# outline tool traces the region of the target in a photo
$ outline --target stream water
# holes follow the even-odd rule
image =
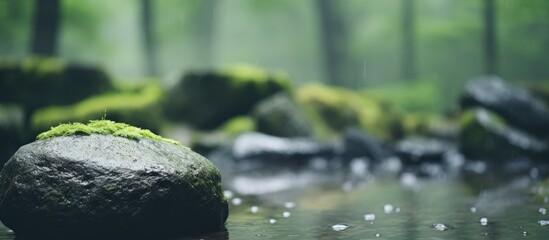
[[[225,193],[230,203],[230,215],[224,231],[178,239],[523,239],[549,239],[549,201],[535,198],[532,190],[538,176],[536,171],[529,171],[522,175],[492,175],[489,169],[475,174],[446,174],[441,177],[421,177],[413,173],[404,173],[369,175],[360,179],[344,177],[340,173],[345,171],[334,171],[330,174],[323,173],[299,172],[290,173],[279,171],[270,176],[264,174],[260,177],[245,175],[229,178]],[[14,234],[2,225],[0,231],[0,239],[14,239]],[[277,188],[276,186],[289,184],[288,188]],[[257,192],[262,194],[251,194],[244,189]],[[314,179],[309,182],[303,179]],[[335,179],[348,179],[342,181]]]

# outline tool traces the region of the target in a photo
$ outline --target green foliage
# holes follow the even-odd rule
[[[286,92],[290,91],[290,82],[288,78],[281,74],[275,73],[269,73],[263,70],[247,66],[237,66],[237,67],[215,72],[192,72],[184,76],[178,84],[170,91],[166,104],[166,110],[169,117],[175,120],[180,120],[185,121],[199,128],[206,129],[212,129],[217,127],[224,122],[233,117],[240,115],[247,114],[257,102],[278,92]]]
[[[398,117],[389,104],[377,99],[363,96],[356,92],[340,88],[330,87],[319,85],[311,85],[300,89],[297,93],[297,99],[302,105],[311,107],[319,115],[321,120],[332,130],[336,132],[340,132],[350,127],[359,127],[383,139],[392,139],[397,137],[401,129]]]
[[[392,104],[400,110],[408,112],[439,113],[443,111],[445,105],[442,93],[442,89],[436,81],[416,81],[385,85],[378,87],[370,88],[361,92],[367,96],[371,96],[386,100]]]
[[[183,146],[175,140],[164,138],[153,133],[150,130],[138,128],[124,123],[119,123],[108,120],[90,120],[88,124],[78,123],[69,123],[61,124],[55,127],[53,127],[48,131],[42,133],[37,136],[37,140],[41,140],[55,137],[77,135],[89,135],[93,134],[112,135],[132,139],[147,138],[166,142],[181,146]]]
[[[85,122],[91,119],[96,119],[106,114],[109,119],[121,122],[126,122],[138,126],[150,129],[156,132],[160,130],[162,122],[162,114],[160,104],[162,99],[163,91],[160,86],[153,84],[149,84],[141,87],[126,87],[124,91],[108,93],[88,98],[75,104],[67,106],[54,106],[41,109],[36,112],[32,118],[32,128],[36,131],[42,130],[50,126],[65,122]]]

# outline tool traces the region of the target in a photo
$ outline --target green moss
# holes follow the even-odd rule
[[[159,106],[162,98],[163,90],[159,85],[149,84],[144,86],[128,88],[120,92],[114,92],[91,97],[72,105],[66,106],[54,106],[38,110],[32,117],[31,121],[33,129],[37,132],[45,130],[50,126],[66,122],[85,122],[91,119],[96,119],[101,117],[106,113],[113,120],[128,123],[156,131],[160,131],[161,119],[162,114]]]
[[[132,139],[136,139],[147,138],[166,142],[181,146],[182,146],[179,142],[159,136],[146,129],[142,129],[123,123],[119,123],[109,120],[91,120],[88,124],[78,123],[71,123],[61,124],[55,127],[53,127],[48,131],[42,133],[37,136],[38,141],[54,137],[77,135],[88,135],[95,134],[110,135]]]
[[[312,108],[329,127],[336,132],[340,132],[350,127],[358,127],[374,134],[383,139],[389,139],[393,138],[393,128],[397,120],[397,116],[388,104],[379,99],[363,96],[351,90],[320,85],[309,85],[297,91],[297,99],[300,104]]]
[[[222,132],[230,136],[236,136],[242,133],[254,131],[256,128],[254,121],[249,117],[247,116],[240,116],[232,119],[223,124],[220,128],[221,132]]]
[[[269,72],[265,70],[251,65],[245,64],[236,64],[228,68],[220,70],[218,74],[224,75],[232,79],[232,83],[238,86],[245,84],[251,81],[261,84],[264,84],[271,79],[279,84],[289,88],[290,82],[288,75],[282,71],[277,71]]]

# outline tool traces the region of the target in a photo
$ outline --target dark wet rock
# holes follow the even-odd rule
[[[83,135],[56,137],[36,141],[20,148],[2,170],[0,178],[0,219],[7,226],[15,231],[18,236],[60,237],[64,236],[105,238],[120,237],[124,238],[139,237],[158,237],[196,232],[215,231],[222,228],[228,215],[228,206],[222,192],[219,172],[211,162],[186,148],[171,143],[149,139],[134,140],[110,135]]]
[[[262,70],[247,66],[240,66],[223,71],[211,72],[191,72],[186,74],[172,89],[168,94],[165,108],[168,117],[173,120],[184,121],[200,129],[213,129],[230,119],[236,116],[247,114],[252,110],[256,103],[276,93],[289,90],[290,84],[289,79],[283,74],[268,73]]]
[[[406,163],[438,162],[442,162],[445,154],[456,149],[451,143],[442,140],[430,138],[411,137],[400,141],[396,145],[395,150],[398,156]]]
[[[482,107],[496,113],[506,120],[509,124],[530,134],[540,137],[549,137],[549,110],[545,104],[540,100],[531,95],[530,93],[523,89],[512,86],[496,76],[489,76],[472,80],[466,84],[464,93],[461,100],[461,104],[463,108],[476,107]]]
[[[312,135],[312,130],[308,121],[302,112],[290,96],[285,93],[279,93],[268,98],[260,102],[256,107],[252,115],[256,123],[257,131],[270,135],[284,137],[304,137]]]
[[[370,159],[378,161],[393,156],[393,154],[389,147],[375,137],[363,131],[356,129],[346,129],[343,142],[343,157],[348,160],[352,160],[354,158],[363,157],[367,157]]]
[[[335,150],[333,146],[319,143],[311,139],[305,138],[284,138],[267,135],[259,133],[247,133],[239,136],[235,141],[232,148],[232,155],[237,160],[246,160],[255,159],[265,161],[275,161],[281,164],[288,161],[303,160],[307,160],[313,157],[323,157],[332,156],[335,154]]]
[[[476,109],[463,113],[461,121],[460,144],[460,150],[467,155],[473,157],[483,157],[503,159],[512,159],[521,156],[527,156],[536,159],[543,159],[549,157],[549,143],[523,131],[514,128],[508,125],[505,120],[501,118],[496,114],[484,109]]]

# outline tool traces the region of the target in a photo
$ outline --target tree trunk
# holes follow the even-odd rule
[[[199,24],[195,26],[196,37],[195,39],[198,52],[196,58],[199,67],[211,67],[213,64],[214,55],[214,51],[215,25],[215,9],[217,5],[218,1],[216,0],[201,0],[201,4],[198,10],[197,21],[195,21]]]
[[[319,13],[319,18],[321,26],[320,28],[322,45],[321,44],[324,55],[324,62],[328,77],[328,83],[334,85],[343,85],[345,77],[342,66],[344,66],[346,60],[345,41],[347,36],[346,35],[345,26],[343,22],[342,16],[338,8],[338,2],[331,0],[316,0]]]
[[[151,0],[141,0],[141,20],[143,45],[144,61],[146,71],[146,75],[151,76],[158,76],[158,71],[156,61],[157,61],[156,54],[156,45],[154,37],[154,8],[152,4]]]
[[[55,56],[57,53],[57,46],[59,29],[61,17],[61,0],[35,0],[34,9],[34,18],[32,40],[32,53],[37,55],[48,56]]]
[[[484,28],[485,32],[484,37],[485,63],[485,74],[490,75],[498,74],[497,67],[497,50],[496,27],[496,4],[495,0],[484,0]]]
[[[415,18],[415,0],[402,0],[402,55],[402,77],[407,80],[412,80],[417,78],[416,61],[415,34],[415,29],[416,25]]]

